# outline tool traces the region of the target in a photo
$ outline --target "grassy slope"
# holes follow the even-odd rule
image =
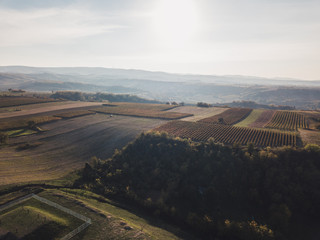
[[[31,233],[44,225],[51,223],[50,225],[59,228],[59,233],[58,235],[60,238],[80,225],[84,222],[53,207],[47,205],[37,200],[33,199],[26,200],[27,201],[0,212],[1,228],[16,234],[19,237],[21,237]]]
[[[258,119],[263,112],[265,110],[261,109],[253,109],[252,111],[245,119],[238,123],[233,126],[242,127],[247,127],[252,123]]]

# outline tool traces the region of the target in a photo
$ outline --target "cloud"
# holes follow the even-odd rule
[[[13,46],[21,46],[43,44],[48,44],[65,43],[71,40],[83,37],[106,33],[125,27],[112,23],[111,20],[105,15],[97,15],[97,14],[83,9],[65,8],[50,8],[42,9],[18,10],[0,8],[0,28],[1,34],[0,43],[0,47]]]

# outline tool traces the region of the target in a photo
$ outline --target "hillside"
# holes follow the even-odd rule
[[[185,226],[204,239],[312,239],[320,233],[315,226],[320,223],[317,217],[320,212],[319,204],[320,198],[319,185],[320,167],[319,163],[320,155],[319,147],[309,145],[302,149],[294,149],[290,148],[259,150],[250,145],[246,149],[238,146],[228,147],[210,141],[202,143],[196,143],[189,140],[170,138],[165,134],[154,134],[144,134],[121,150],[116,152],[111,159],[103,160],[97,160],[92,167],[87,164],[82,173],[81,178],[76,182],[76,186],[93,191],[97,193],[117,199],[121,199],[129,204],[133,202],[157,216],[167,219],[180,226]]]
[[[171,101],[191,103],[195,103],[202,101],[214,104],[236,101],[254,101],[260,104],[264,104],[285,105],[299,109],[317,109],[320,105],[320,81],[305,81],[282,79],[270,79],[254,77],[234,76],[187,75],[156,72],[151,72],[139,70],[134,70],[99,68],[43,68],[21,67],[7,66],[9,67],[0,67],[0,80],[2,91],[11,88],[19,88],[31,91],[47,91],[78,90],[92,92],[125,93],[138,95],[140,97],[162,101]]]

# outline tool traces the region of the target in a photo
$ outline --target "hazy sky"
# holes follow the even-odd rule
[[[320,80],[320,0],[89,0],[85,1],[49,0],[0,0],[0,65],[57,66],[91,66],[140,69],[184,73],[194,73],[223,75],[232,74],[273,77],[282,77]]]

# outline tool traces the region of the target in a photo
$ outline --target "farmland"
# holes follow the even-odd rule
[[[237,123],[243,120],[244,119],[251,113],[252,109],[246,108],[231,108],[219,114],[206,118],[199,120],[199,122],[210,123],[220,123],[228,125],[232,125]]]
[[[265,111],[266,110],[258,109],[253,109],[252,111],[245,119],[240,122],[236,124],[235,125],[235,126],[240,127],[249,127],[247,126],[251,125],[258,120]]]
[[[1,97],[0,95],[0,108],[6,107],[17,106],[32,104],[44,103],[49,102],[55,102],[56,100],[49,98],[43,98],[25,97],[16,97],[12,96],[8,97]]]
[[[250,128],[240,127],[236,127],[228,125],[197,122],[176,121],[172,121],[154,129],[153,131],[166,132],[170,135],[177,137],[185,138],[189,138],[195,141],[206,141],[212,137],[215,141],[227,144],[239,143],[243,145],[250,143],[253,143],[258,146],[269,146],[273,147],[282,146],[297,146],[297,137],[296,133],[267,130]]]
[[[251,127],[261,128],[263,127],[271,120],[275,112],[274,110],[264,110],[256,120],[247,126]]]
[[[308,123],[303,115],[296,112],[290,111],[276,111],[269,123],[266,126],[266,128],[274,128],[278,129],[294,131],[298,129],[299,128],[308,128]]]
[[[168,120],[179,119],[187,117],[192,116],[192,114],[189,114],[171,111],[164,111],[166,110],[174,108],[174,106],[167,105],[161,104],[153,104],[121,103],[115,103],[115,105],[111,105],[109,104],[105,106],[93,109],[91,110],[98,113],[111,114],[121,115],[126,116],[130,116],[148,118],[154,118]]]
[[[191,106],[180,106],[167,111],[171,112],[171,111],[183,113],[191,114],[194,116],[186,117],[181,120],[194,122],[199,120],[202,119],[214,116],[215,115],[219,114],[227,110],[228,110],[228,108],[216,107],[212,107],[208,108]]]
[[[29,122],[33,122],[36,124],[41,124],[50,122],[58,120],[62,119],[61,118],[53,116],[36,116],[32,117],[29,117],[21,118],[6,120],[0,120],[0,130],[15,129],[20,128],[24,128],[28,127],[29,123]]]
[[[116,148],[120,148],[124,146],[142,132],[147,131],[164,122],[156,119],[146,119],[122,116],[115,116],[111,118],[103,114],[96,114],[56,121],[41,125],[41,128],[47,131],[32,135],[9,139],[9,145],[5,147],[0,148],[0,181],[1,185],[24,182],[54,179],[62,177],[71,171],[83,167],[85,162],[89,161],[91,157],[96,156],[100,158],[106,158],[112,156]]]

